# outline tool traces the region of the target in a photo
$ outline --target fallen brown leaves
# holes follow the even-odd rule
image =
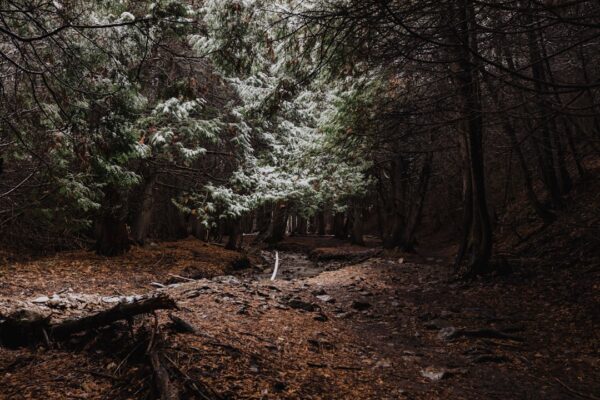
[[[172,313],[160,312],[155,326],[153,318],[143,318],[80,335],[69,342],[47,348],[12,350],[0,349],[0,399],[132,399],[155,398],[158,394],[146,352],[156,325],[158,359],[183,398],[264,399],[545,399],[558,400],[591,396],[600,390],[597,374],[598,366],[598,276],[595,272],[582,275],[573,270],[544,275],[518,271],[513,277],[467,283],[450,281],[448,267],[399,263],[397,259],[375,259],[298,279],[271,281],[249,277],[225,276],[180,283],[157,290],[175,298],[181,310]],[[116,291],[127,294],[152,290],[149,284],[168,273],[182,274],[185,267],[195,267],[192,250],[205,247],[201,242],[186,241],[178,252],[183,260],[163,265],[148,257],[135,256],[140,272],[117,259],[112,266],[126,265],[127,274],[113,269],[92,257],[87,267],[83,257],[78,260],[79,272],[91,268],[87,276],[70,275],[68,264],[52,269],[49,282],[33,281],[35,291],[25,292],[3,280],[2,294],[24,300],[52,293],[53,288],[73,287],[78,290],[111,295]],[[39,270],[34,261],[33,272],[24,265],[12,270],[11,278],[23,284]],[[297,259],[283,254],[281,269]],[[150,250],[157,258],[167,249],[162,249]],[[208,247],[218,258],[222,249]],[[98,282],[113,285],[106,289]],[[199,264],[205,259],[195,256]]]
[[[160,243],[143,247],[134,247],[126,255],[113,258],[102,257],[88,251],[61,252],[55,255],[22,262],[8,262],[0,267],[0,296],[21,296],[46,295],[71,289],[76,292],[95,293],[105,295],[128,295],[149,289],[152,282],[165,282],[175,275],[198,278],[207,278],[231,273],[235,264],[247,257],[236,252],[227,250],[220,246],[209,244],[193,239],[187,239],[182,241]]]

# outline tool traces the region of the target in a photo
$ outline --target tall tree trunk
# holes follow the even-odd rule
[[[263,242],[269,234],[269,228],[271,224],[273,206],[271,203],[267,203],[260,206],[256,212],[256,217],[255,215],[256,223],[256,229],[258,233],[256,238],[256,242]]]
[[[322,210],[317,213],[316,217],[317,233],[318,235],[323,236],[326,234],[326,225],[325,214]]]
[[[346,216],[346,212],[335,212],[333,217],[333,221],[332,232],[335,237],[343,240],[347,239],[347,233],[345,225]]]
[[[532,75],[534,82],[534,87],[537,93],[536,100],[536,104],[539,117],[541,137],[540,136],[541,150],[540,166],[544,182],[548,190],[553,205],[557,208],[561,208],[562,204],[561,192],[557,174],[556,157],[552,132],[551,132],[548,119],[548,113],[549,107],[546,106],[546,101],[544,97],[548,90],[546,86],[543,82],[546,80],[544,68],[544,63],[535,27],[537,23],[532,15],[533,11],[525,14],[527,23],[530,27],[528,34],[528,44]]]
[[[351,217],[349,217],[351,224],[350,240],[352,244],[363,246],[365,245],[364,236],[364,212],[362,204],[359,200],[354,200],[351,208],[350,213]]]
[[[195,217],[194,217],[191,223],[192,227],[192,235],[198,239],[206,242],[207,241],[209,240],[209,230],[203,225],[202,221]]]
[[[123,211],[121,197],[118,190],[109,186],[105,191],[105,209],[100,219],[97,224],[97,235],[95,249],[98,254],[109,257],[121,255],[127,252],[130,248],[130,242],[127,227],[125,220],[125,212]]]
[[[478,53],[478,48],[474,10],[471,0],[462,0],[460,8],[462,41],[460,65],[461,71],[459,75],[460,87],[464,102],[464,117],[466,121],[466,133],[468,157],[473,199],[473,218],[471,230],[471,246],[468,269],[468,275],[475,275],[487,272],[492,251],[492,228],[488,209],[485,182],[485,171],[483,151],[483,142],[484,128],[483,123],[479,73],[478,69],[480,62],[472,55]]]
[[[308,221],[307,219],[299,215],[297,217],[297,223],[295,233],[298,235],[304,236],[307,235]]]
[[[230,219],[227,223],[227,230],[228,240],[226,244],[225,248],[229,250],[239,250],[241,246],[243,236],[241,226],[241,218],[237,218],[235,219]]]
[[[407,170],[405,163],[400,157],[396,157],[391,163],[390,173],[391,197],[387,205],[383,206],[389,210],[386,214],[386,233],[383,239],[383,248],[390,249],[401,247],[402,241],[402,231],[405,221],[405,211],[403,206],[406,199],[406,186],[403,181],[407,179],[405,170]]]
[[[136,217],[132,231],[134,241],[139,244],[143,245],[149,233],[149,230],[152,223],[153,208],[154,202],[154,186],[156,182],[157,176],[156,174],[152,174],[146,181],[142,192],[141,207]]]
[[[287,229],[288,214],[287,205],[282,201],[278,201],[275,205],[273,209],[272,217],[267,236],[264,241],[270,244],[275,244],[281,241],[285,238],[286,229]]]
[[[455,262],[455,270],[458,270],[466,255],[469,250],[471,233],[473,224],[473,199],[472,176],[470,172],[470,165],[467,139],[465,133],[463,133],[459,141],[459,146],[461,151],[462,169],[462,183],[463,217],[461,233],[461,239]]]
[[[539,217],[546,223],[550,223],[555,220],[555,215],[548,210],[539,200],[534,190],[532,178],[524,155],[518,140],[517,134],[515,129],[507,114],[500,109],[500,102],[497,89],[490,79],[486,79],[486,83],[489,89],[489,93],[499,113],[501,119],[503,130],[509,139],[514,152],[516,155],[524,181],[527,198],[531,206]]]
[[[403,231],[402,242],[402,249],[408,252],[412,252],[415,250],[416,240],[415,233],[421,221],[427,192],[428,190],[431,173],[431,167],[433,155],[432,153],[428,153],[425,157],[419,176],[419,179],[416,192],[416,198],[411,202],[409,214]]]

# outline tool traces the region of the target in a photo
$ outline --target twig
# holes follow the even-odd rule
[[[162,252],[161,256],[158,261],[153,264],[152,267],[154,267],[158,265],[164,258],[165,254],[165,252]]]
[[[167,274],[170,276],[174,278],[190,282],[196,282],[196,280],[194,279],[189,278],[174,274]]]
[[[167,369],[162,364],[158,352],[154,349],[152,349],[148,356],[149,356],[150,361],[154,374],[156,385],[161,397],[161,400],[179,400],[179,394],[176,388],[171,383]]]
[[[104,373],[91,370],[74,369],[77,373],[78,372],[91,375],[100,377],[116,381],[122,381],[123,379],[119,377],[112,375]]]
[[[114,373],[117,374],[120,369],[137,349],[143,344],[143,341],[141,341],[135,345],[132,349],[120,363],[115,370]]]
[[[565,389],[573,394],[574,394],[586,399],[596,400],[600,400],[599,398],[592,395],[585,394],[575,390],[570,387],[563,382],[558,378],[553,378]]]
[[[208,387],[207,388],[211,393],[212,398],[208,396],[201,390],[200,390],[192,378],[186,373],[172,360],[165,354],[165,357],[178,373],[185,378],[192,388],[197,394],[206,400],[212,400],[221,398],[215,391]],[[205,386],[205,384],[202,385]]]
[[[359,370],[363,369],[361,367],[345,366],[337,366],[325,364],[321,364],[308,362],[307,366],[314,368],[328,368],[340,370]]]
[[[146,351],[148,353],[153,349],[154,345],[155,336],[158,329],[158,319],[156,314],[154,312],[154,326],[151,332],[151,335]]]

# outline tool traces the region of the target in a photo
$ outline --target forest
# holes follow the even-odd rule
[[[474,399],[600,399],[600,2],[589,0],[0,0],[0,399]]]

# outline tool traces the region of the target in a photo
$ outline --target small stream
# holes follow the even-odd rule
[[[292,281],[291,280],[308,278],[316,276],[325,271],[336,269],[340,267],[342,263],[333,262],[329,262],[325,264],[310,260],[306,254],[294,252],[279,251],[279,267],[276,279]],[[264,259],[268,261],[268,266],[260,273],[255,275],[257,279],[270,279],[275,265],[275,251],[262,251],[261,254]]]

